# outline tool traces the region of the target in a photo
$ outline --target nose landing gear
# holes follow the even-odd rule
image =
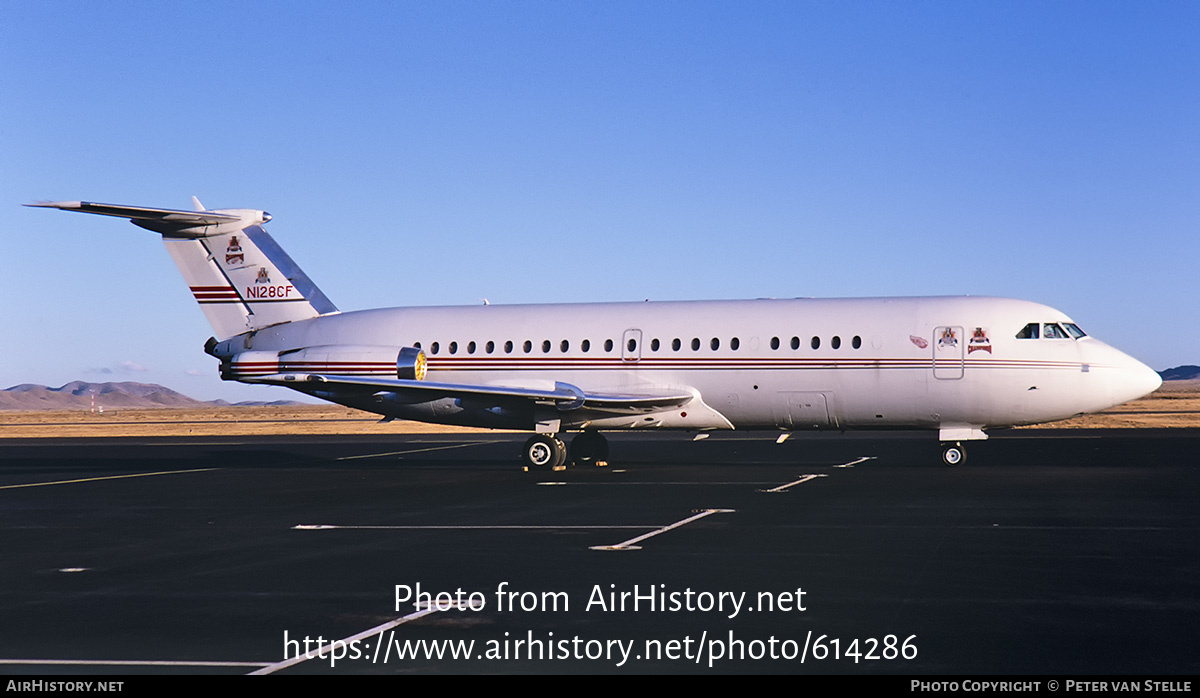
[[[966,460],[966,453],[965,449],[959,441],[952,443],[942,443],[942,461],[946,466],[953,467],[960,465]]]

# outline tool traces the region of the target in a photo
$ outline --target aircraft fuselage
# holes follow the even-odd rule
[[[355,347],[331,350],[322,364],[319,353],[305,353],[302,372],[395,376],[395,349],[418,346],[428,359],[428,381],[552,389],[557,381],[587,386],[589,390],[693,389],[697,399],[671,412],[575,420],[560,412],[563,428],[792,429],[898,427],[990,427],[1040,423],[1100,410],[1148,393],[1159,385],[1157,373],[1093,337],[1016,338],[1027,324],[1070,323],[1068,316],[1050,307],[1026,301],[978,297],[921,297],[394,308],[348,312],[265,328],[224,343],[226,357],[246,351],[280,353],[280,364],[257,372],[287,373],[288,353],[309,347]],[[431,412],[431,405],[402,404],[357,392],[304,390],[325,398],[395,417],[431,419],[469,425],[531,429],[538,415],[451,402]],[[254,377],[253,370],[229,377]]]

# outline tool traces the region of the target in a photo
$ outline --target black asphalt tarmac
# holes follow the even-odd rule
[[[0,673],[61,674],[218,673],[750,673],[980,675],[1194,674],[1200,669],[1196,639],[1200,611],[1200,430],[1021,430],[969,445],[967,464],[954,469],[941,465],[936,440],[923,433],[797,434],[780,445],[773,434],[720,433],[696,442],[687,434],[610,434],[611,466],[522,473],[517,457],[524,435],[0,440]],[[413,607],[418,585],[435,607]]]

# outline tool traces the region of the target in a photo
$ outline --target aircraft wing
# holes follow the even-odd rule
[[[510,387],[441,383],[417,380],[314,374],[294,374],[290,373],[239,379],[243,382],[274,384],[301,390],[318,390],[339,389],[366,393],[389,392],[419,401],[430,401],[447,397],[502,401],[511,400],[527,400],[538,404],[551,405],[564,412],[581,409],[614,415],[627,414],[645,414],[672,409],[688,403],[695,397],[692,393],[681,391],[610,393],[586,392],[575,386],[557,381],[554,390],[544,390]]]

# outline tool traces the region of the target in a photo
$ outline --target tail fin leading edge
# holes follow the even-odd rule
[[[126,218],[136,225],[162,234],[165,246],[177,265],[218,338],[224,339],[250,330],[336,312],[336,307],[261,226],[272,217],[263,211],[232,209],[192,211],[148,208],[75,201],[71,202],[46,202],[27,205]]]

